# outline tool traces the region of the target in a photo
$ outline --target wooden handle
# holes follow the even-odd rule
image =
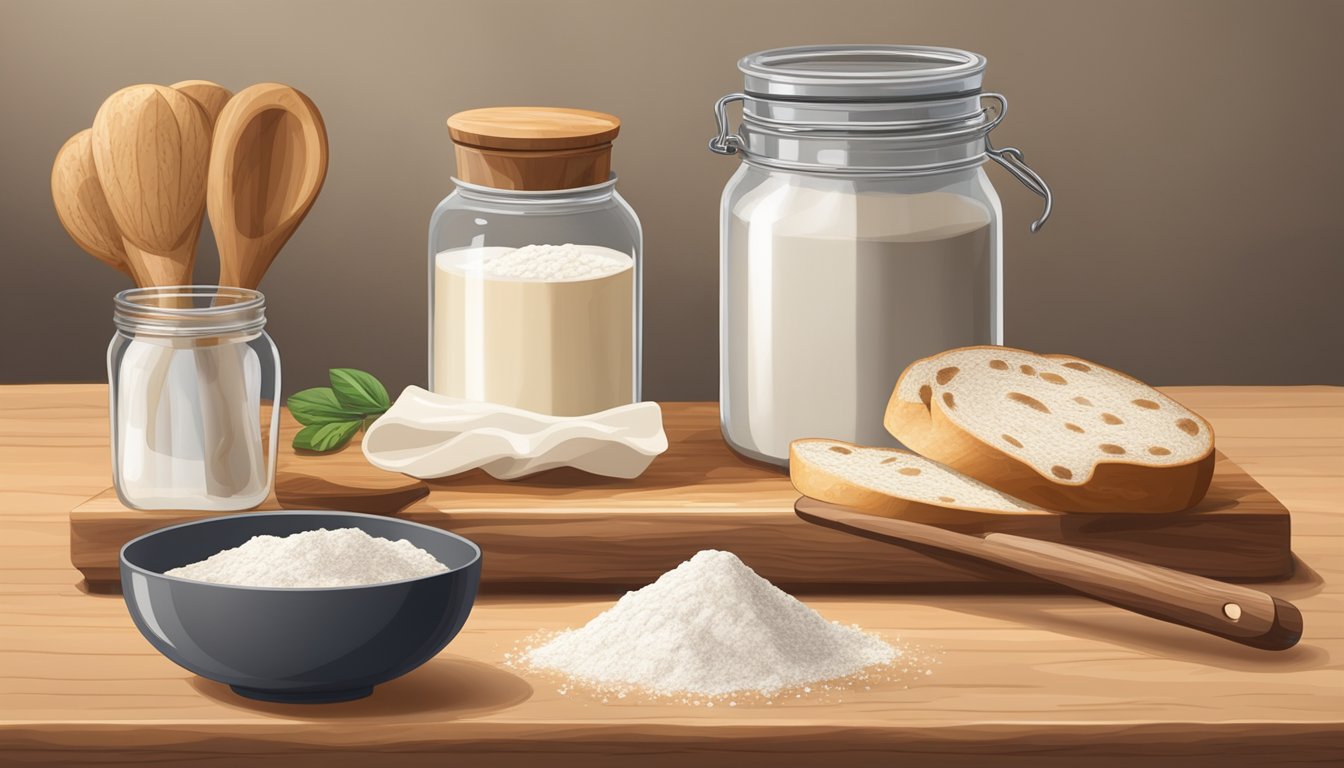
[[[804,498],[795,505],[796,513],[805,521],[874,540],[901,545],[912,544],[989,562],[1040,578],[1127,610],[1206,632],[1246,645],[1267,650],[1284,650],[1296,644],[1302,635],[1302,617],[1295,605],[1264,592],[1072,546],[995,532],[981,538],[909,521],[879,517]]]

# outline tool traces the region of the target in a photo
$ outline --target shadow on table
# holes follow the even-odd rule
[[[521,678],[497,667],[464,658],[447,655],[436,658],[404,676],[376,687],[369,697],[354,701],[329,704],[289,704],[258,701],[238,696],[226,685],[200,677],[192,677],[188,682],[197,692],[236,709],[300,719],[325,720],[329,719],[395,717],[422,713],[448,719],[474,716],[516,706],[533,696],[533,688]]]
[[[1303,638],[1298,645],[1283,651],[1267,651],[1249,647],[1192,629],[1128,612],[1099,602],[1061,601],[1061,597],[1023,595],[990,602],[983,597],[951,596],[940,598],[941,607],[966,613],[1049,630],[1061,634],[1112,643],[1160,657],[1194,662],[1220,668],[1263,672],[1308,670],[1322,667],[1329,662],[1329,651],[1312,643],[1313,633],[1324,619],[1309,609],[1303,611]],[[1299,600],[1319,592],[1323,582],[1319,574],[1295,557],[1296,570],[1293,576],[1277,582],[1254,583],[1246,585],[1284,599]]]
[[[1314,595],[1322,591],[1324,584],[1324,579],[1298,556],[1293,555],[1293,574],[1283,579],[1273,581],[1254,583],[1248,585],[1265,591],[1283,599],[1294,600]]]

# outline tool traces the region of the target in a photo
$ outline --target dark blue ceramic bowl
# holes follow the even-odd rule
[[[160,529],[126,543],[119,556],[123,596],[135,624],[150,643],[173,662],[205,678],[225,683],[243,697],[282,702],[331,702],[369,696],[374,686],[412,671],[442,650],[462,628],[473,606],[481,572],[481,551],[465,538],[424,525],[390,518],[355,513],[286,511],[229,515]],[[314,529],[356,527],[375,537],[406,540],[437,557],[450,571],[422,578],[366,586],[300,589],[248,587],[211,584],[163,575],[165,571],[201,560],[260,535],[284,536]]]

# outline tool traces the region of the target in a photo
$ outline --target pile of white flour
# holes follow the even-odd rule
[[[765,580],[728,551],[705,550],[640,590],[627,593],[611,608],[581,628],[561,633],[544,645],[525,651],[519,661],[525,666],[559,672],[598,688],[637,688],[658,695],[690,694],[714,696],[736,693],[757,693],[769,696],[786,689],[853,675],[871,666],[891,663],[900,652],[884,641],[857,628],[833,623]]]
[[[361,586],[428,576],[450,570],[431,554],[403,539],[395,541],[371,536],[359,528],[342,528],[333,530],[321,529],[280,537],[268,535],[256,536],[238,547],[222,551],[204,560],[166,571],[165,575],[219,584],[260,587],[300,588]]]

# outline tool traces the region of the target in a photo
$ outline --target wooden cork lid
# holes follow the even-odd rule
[[[608,114],[580,109],[535,107],[499,107],[469,110],[455,114],[446,121],[455,147],[458,178],[468,183],[505,189],[526,190],[552,190],[589,186],[607,181],[610,175],[611,142],[619,133],[620,119]]]

